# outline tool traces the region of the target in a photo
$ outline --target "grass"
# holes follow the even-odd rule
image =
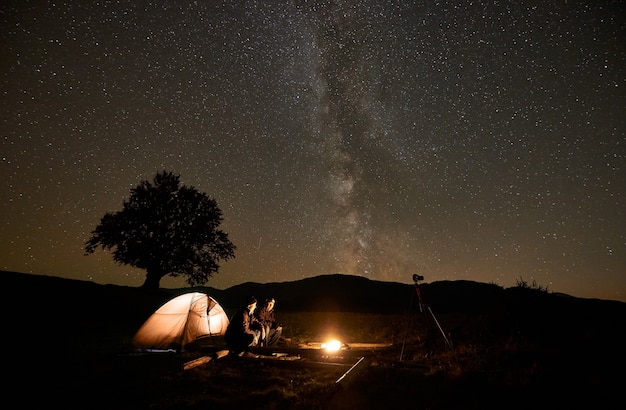
[[[541,335],[508,335],[499,339],[467,340],[476,329],[453,315],[438,318],[445,328],[458,334],[453,349],[447,347],[438,329],[426,315],[376,315],[353,313],[332,313],[286,312],[279,316],[293,344],[324,340],[328,337],[337,337],[348,344],[357,342],[392,343],[394,348],[373,351],[343,351],[328,364],[319,356],[304,357],[299,361],[289,361],[225,358],[185,371],[180,370],[184,362],[208,353],[202,349],[164,357],[154,356],[124,357],[120,367],[111,369],[113,373],[135,371],[132,379],[137,385],[129,390],[128,381],[124,383],[125,398],[132,408],[207,408],[236,409],[251,406],[263,408],[333,409],[357,406],[364,409],[379,407],[423,409],[472,408],[499,408],[503,400],[509,402],[506,408],[526,408],[541,402],[559,404],[566,403],[570,398],[558,396],[569,393],[558,386],[562,380],[584,389],[604,387],[580,383],[587,375],[573,372],[577,369],[587,373],[591,369],[568,363],[567,356],[576,346],[553,352]],[[362,355],[368,358],[368,367],[345,387],[337,388],[335,383]],[[611,383],[606,372],[598,383]],[[119,401],[114,400],[109,404],[121,409]],[[403,361],[398,354],[403,346]]]

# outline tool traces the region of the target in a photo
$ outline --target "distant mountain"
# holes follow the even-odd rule
[[[419,310],[419,299],[416,285],[372,280],[364,277],[340,274],[323,275],[289,282],[261,283],[247,282],[222,290],[209,287],[198,287],[147,291],[140,288],[112,285],[99,285],[92,282],[5,271],[0,271],[5,289],[17,288],[30,290],[33,295],[48,295],[71,294],[74,300],[83,298],[83,291],[89,291],[89,300],[105,303],[112,297],[121,303],[127,298],[145,300],[146,312],[152,311],[176,295],[192,291],[201,291],[213,297],[227,310],[234,310],[240,306],[247,295],[255,295],[259,301],[271,296],[277,299],[277,309],[284,311],[331,311],[393,314]],[[437,313],[484,313],[503,309],[536,314],[558,311],[582,313],[587,308],[600,307],[622,311],[626,308],[626,303],[595,299],[582,299],[558,293],[550,293],[542,290],[516,287],[505,289],[497,285],[464,280],[421,283],[419,287],[422,302]]]
[[[290,282],[270,283],[264,284],[249,282],[234,286],[223,291],[219,297],[223,299],[223,303],[229,306],[235,306],[241,304],[246,295],[254,295],[261,300],[270,297],[276,298],[278,307],[282,310],[295,311],[321,311],[374,312],[389,312],[408,311],[414,293],[413,286],[404,284],[371,280],[363,277],[337,274],[313,277]]]

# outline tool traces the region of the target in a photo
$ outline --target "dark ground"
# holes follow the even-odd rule
[[[335,303],[344,312],[303,312],[290,309],[286,301],[279,310],[292,343],[275,349],[255,350],[261,358],[235,358],[228,356],[185,370],[184,365],[195,359],[210,356],[225,348],[219,338],[205,340],[180,352],[146,354],[132,351],[129,344],[133,334],[154,310],[180,290],[162,290],[155,292],[33,275],[0,272],[5,280],[4,310],[7,326],[4,335],[6,364],[5,401],[23,409],[48,407],[104,409],[237,409],[253,406],[258,409],[375,409],[444,409],[621,408],[624,382],[626,303],[581,299],[531,289],[477,290],[475,283],[447,283],[448,289],[429,287],[429,295],[454,295],[455,303],[436,305],[437,316],[455,345],[449,350],[430,315],[418,313],[415,308],[380,313],[360,312],[358,303],[347,309],[344,301]],[[391,343],[385,347],[349,347],[335,354],[301,347],[305,341],[318,339],[329,322],[342,329],[349,340]],[[345,277],[323,277],[320,290],[307,281],[307,292],[323,295],[330,279],[339,279],[333,292],[348,294],[355,286],[366,286],[359,277],[357,285]],[[241,292],[255,290],[255,284],[249,284],[229,295],[227,290],[219,295],[226,310],[231,311]],[[461,300],[469,292],[473,301],[480,292],[479,304]],[[265,294],[276,291],[260,284],[256,290]],[[288,353],[287,360],[270,356],[276,353]],[[390,294],[381,298],[408,299]]]

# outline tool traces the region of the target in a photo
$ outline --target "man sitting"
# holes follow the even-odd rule
[[[231,353],[241,356],[247,351],[249,347],[258,346],[262,333],[262,325],[253,315],[257,305],[257,299],[253,296],[248,296],[244,306],[236,312],[230,321],[225,334],[225,341]]]
[[[274,298],[268,298],[255,313],[255,316],[263,327],[262,338],[260,342],[261,346],[273,346],[278,342],[282,334],[282,327],[275,319],[275,312],[274,308],[276,303]]]

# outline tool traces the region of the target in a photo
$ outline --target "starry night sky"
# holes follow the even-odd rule
[[[181,182],[213,197],[225,215],[222,227],[236,246],[235,259],[225,262],[207,285],[222,289],[243,282],[281,282],[334,273],[358,275],[377,280],[411,283],[414,272],[424,276],[426,282],[466,279],[512,287],[521,279],[553,291],[579,296],[626,301],[626,145],[625,8],[622,1],[229,1],[19,1],[4,1],[0,7],[1,38],[0,269],[131,286],[142,285],[146,272],[115,264],[107,251],[84,256],[84,244],[105,213],[120,211],[132,188],[165,169],[181,176]],[[166,279],[160,286],[183,287],[183,280]]]

